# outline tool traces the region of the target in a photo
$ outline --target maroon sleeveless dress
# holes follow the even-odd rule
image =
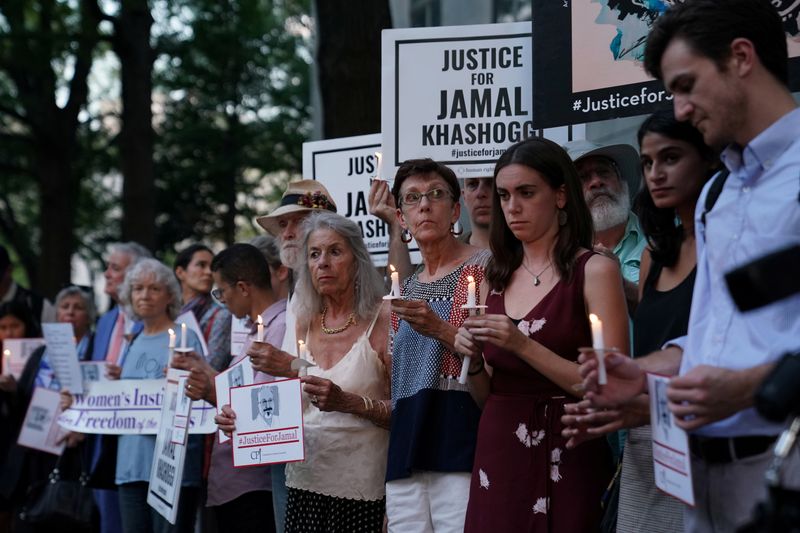
[[[560,418],[564,412],[563,405],[577,400],[512,353],[487,344],[484,353],[487,363],[493,367],[490,392],[481,416],[465,528],[465,532],[531,532],[588,533],[598,529],[601,518],[601,498],[613,472],[611,453],[605,438],[590,440],[571,450],[566,450]],[[584,253],[576,262],[571,282],[559,281],[543,299],[523,317],[518,326],[523,332],[555,353],[571,361],[576,361],[579,347],[591,346],[591,331],[583,298],[584,267],[592,253]],[[487,296],[488,314],[505,314],[504,294],[493,291]]]

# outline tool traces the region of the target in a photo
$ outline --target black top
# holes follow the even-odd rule
[[[642,298],[637,307],[634,315],[633,324],[634,339],[633,344],[633,357],[641,357],[659,349],[669,340],[685,335],[688,329],[688,324],[696,272],[696,267],[675,287],[666,291],[659,291],[655,289],[655,285],[660,275],[663,265],[657,261],[653,261],[645,283]]]

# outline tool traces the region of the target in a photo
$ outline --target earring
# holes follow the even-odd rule
[[[451,224],[451,228],[450,231],[453,236],[459,236],[463,233],[463,229],[461,226],[460,221],[457,220],[454,224]]]
[[[563,226],[566,225],[567,221],[567,214],[565,210],[559,208],[558,213],[558,222],[559,226]]]
[[[403,229],[401,233],[401,241],[406,244],[410,243],[413,238],[411,234],[407,229]]]

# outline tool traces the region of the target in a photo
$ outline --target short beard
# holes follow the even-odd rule
[[[286,248],[282,244],[279,250],[279,254],[282,264],[291,270],[296,270],[299,257],[300,254],[297,245]]]
[[[593,222],[595,232],[601,232],[626,223],[630,215],[630,209],[631,205],[629,196],[627,183],[623,182],[623,187],[619,194],[603,198],[598,201],[594,201],[594,196],[591,200],[587,199]]]

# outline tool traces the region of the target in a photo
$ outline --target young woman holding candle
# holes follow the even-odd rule
[[[455,339],[456,350],[478,359],[483,355],[491,369],[491,392],[480,397],[481,388],[472,388],[478,402],[485,402],[480,422],[465,531],[594,531],[601,519],[600,498],[612,474],[611,451],[604,440],[596,440],[576,450],[566,450],[560,421],[564,404],[574,398],[576,384],[581,381],[576,363],[579,348],[593,345],[588,315],[594,313],[601,319],[605,345],[627,351],[628,339],[626,310],[619,265],[607,257],[592,252],[592,223],[575,169],[566,152],[550,140],[535,138],[512,145],[500,158],[496,166],[490,243],[493,255],[485,274],[492,292],[486,297],[487,315],[468,318]]]
[[[454,348],[455,333],[469,312],[461,308],[467,303],[469,275],[480,288],[489,252],[460,242],[454,234],[453,226],[460,215],[460,187],[452,169],[428,159],[405,161],[398,170],[392,190],[399,220],[406,234],[404,240],[416,239],[424,262],[402,285],[401,298],[392,301],[394,339],[392,359],[392,397],[394,408],[391,427],[387,473],[387,510],[389,531],[459,531],[463,529],[480,409],[465,384],[459,383],[463,361]],[[473,386],[488,383],[481,356],[470,360]],[[478,304],[487,291],[482,289],[476,298]]]

